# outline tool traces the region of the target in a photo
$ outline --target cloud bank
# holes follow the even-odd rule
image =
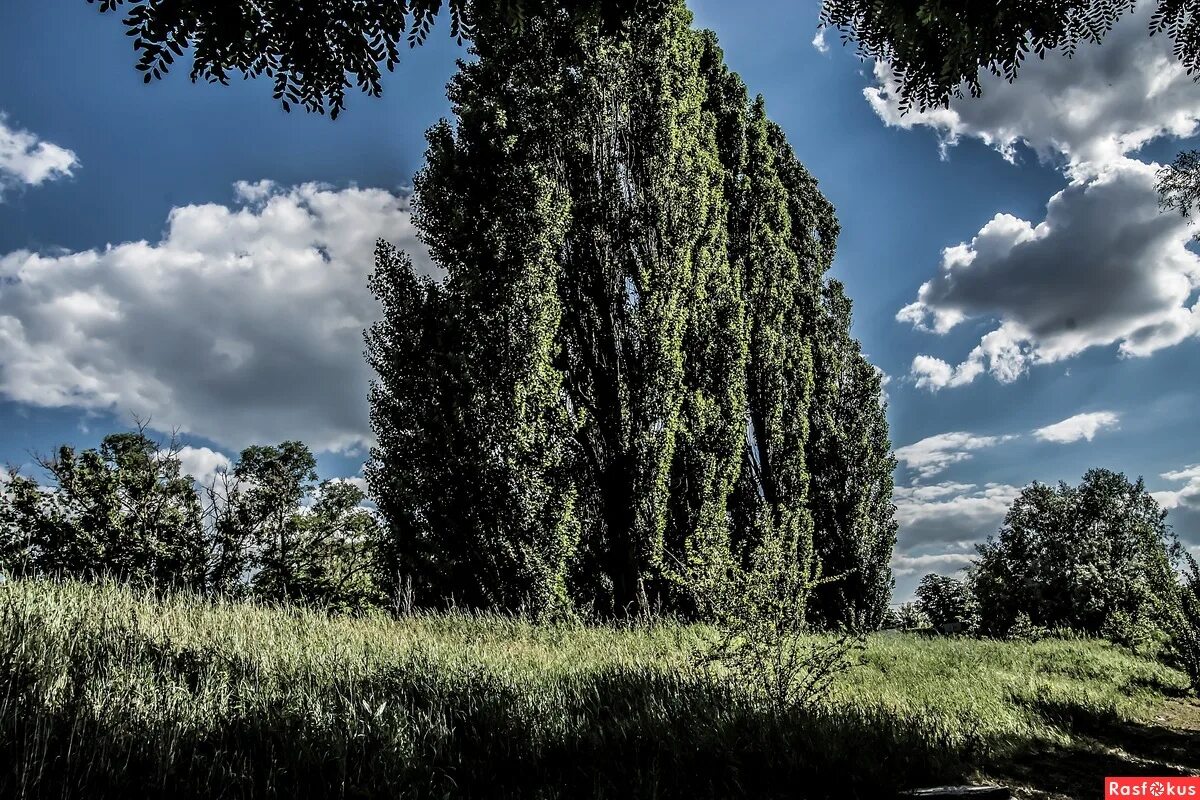
[[[149,418],[158,430],[178,429],[230,447],[302,437],[317,451],[346,451],[370,442],[366,396],[370,374],[363,357],[362,331],[377,315],[377,306],[366,287],[375,240],[382,237],[413,253],[417,263],[428,263],[412,227],[407,198],[379,189],[335,189],[315,184],[286,188],[265,182],[237,184],[234,205],[188,205],[172,210],[160,242],[127,242],[96,250],[48,254],[20,251],[0,256],[0,393],[15,401],[37,406],[103,410]]]

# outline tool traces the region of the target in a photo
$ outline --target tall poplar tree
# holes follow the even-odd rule
[[[694,614],[696,585],[755,563],[754,552],[768,544],[804,579],[817,570],[807,445],[815,398],[816,316],[838,226],[832,211],[758,100],[750,103],[740,79],[726,68],[714,35],[691,29],[691,15],[681,1],[646,10],[620,34],[562,11],[531,17],[519,32],[481,23],[474,44],[475,61],[462,64],[448,91],[456,120],[432,129],[426,166],[416,182],[416,223],[445,279],[418,279],[404,256],[381,244],[374,285],[385,315],[368,335],[368,355],[379,376],[372,395],[372,419],[380,440],[367,476],[392,527],[397,573],[411,574],[421,603],[454,598],[480,605],[578,606],[618,616],[656,604]]]

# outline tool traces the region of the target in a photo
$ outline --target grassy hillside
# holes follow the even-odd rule
[[[445,614],[406,618],[332,619],[314,613],[205,602],[188,596],[157,601],[120,588],[19,582],[0,585],[0,797],[562,797],[631,798],[880,796],[897,788],[985,774],[1048,792],[1095,794],[1102,775],[1200,766],[1200,733],[1167,729],[1191,725],[1197,706],[1173,696],[1185,685],[1180,675],[1101,641],[1052,641],[1030,644],[877,636],[870,640],[861,667],[843,676],[824,707],[780,718],[755,707],[749,694],[690,669],[688,654],[703,631],[672,625],[613,628],[536,626],[517,619]]]

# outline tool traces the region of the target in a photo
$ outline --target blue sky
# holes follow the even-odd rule
[[[900,600],[924,572],[961,569],[972,543],[994,532],[1012,495],[1029,481],[1075,481],[1092,465],[1144,476],[1185,538],[1200,546],[1200,427],[1196,423],[1200,346],[1199,269],[1188,243],[1194,226],[1153,209],[1152,166],[1197,143],[1200,91],[1167,57],[1169,43],[1147,37],[1142,18],[1122,23],[1103,47],[1029,66],[1016,86],[985,84],[985,98],[924,115],[897,116],[885,66],[860,62],[830,34],[816,46],[817,3],[761,2],[752,7],[706,0],[692,3],[699,24],[717,31],[730,64],[767,105],[838,210],[843,232],[834,271],[855,301],[855,333],[887,376],[893,441],[903,459],[896,477],[901,536],[895,563]],[[198,472],[252,443],[299,437],[321,448],[321,471],[328,477],[357,475],[368,435],[360,330],[374,310],[363,288],[375,236],[412,244],[403,193],[423,158],[423,131],[449,111],[443,89],[463,51],[437,30],[425,47],[408,52],[379,100],[356,95],[339,121],[279,110],[265,82],[236,82],[229,88],[190,84],[183,73],[143,86],[118,22],[80,0],[0,5],[0,320],[0,461],[21,465],[60,442],[89,446],[139,413],[164,430],[181,429]]]

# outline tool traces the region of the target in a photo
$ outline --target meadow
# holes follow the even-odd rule
[[[906,788],[967,779],[1001,781],[1033,797],[1095,797],[1105,774],[1147,774],[1200,769],[1200,706],[1185,696],[1183,675],[1102,640],[1068,639],[1016,642],[874,634],[826,698],[813,707],[781,713],[762,706],[751,691],[694,666],[693,652],[705,641],[706,629],[657,620],[616,626],[540,625],[515,617],[453,613],[353,618],[182,595],[163,598],[114,585],[16,581],[0,585],[0,796],[7,797],[685,798],[884,797]]]

